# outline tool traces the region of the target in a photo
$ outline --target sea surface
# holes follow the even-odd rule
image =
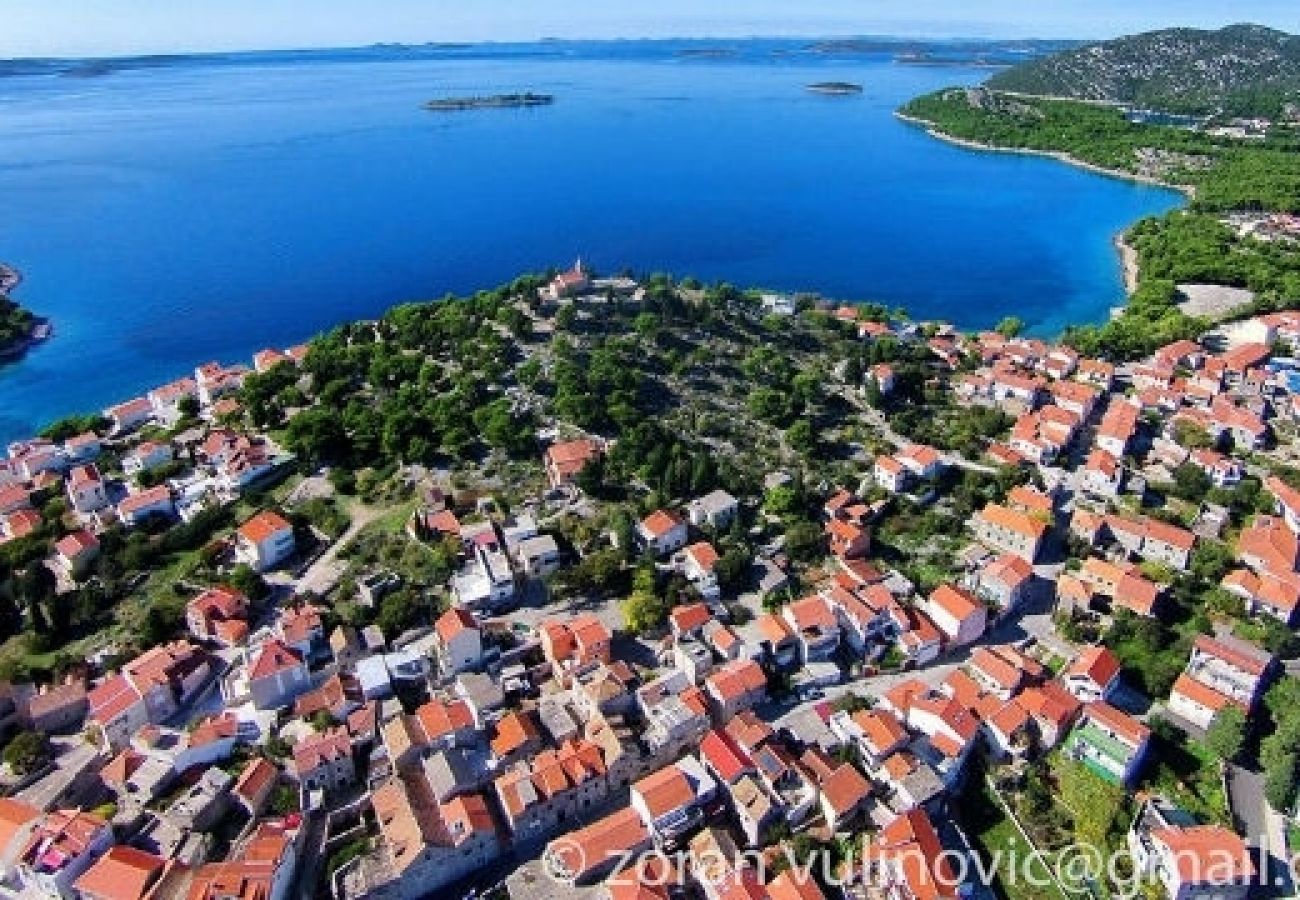
[[[288,345],[344,320],[375,315],[394,303],[471,291],[580,258],[602,271],[662,271],[773,289],[807,290],[844,300],[877,301],[975,328],[1016,314],[1038,334],[1054,334],[1071,321],[1100,321],[1124,296],[1113,236],[1132,222],[1180,203],[1174,192],[1101,177],[1045,159],[964,150],[933,139],[892,117],[895,107],[920,92],[982,80],[987,70],[955,64],[908,65],[884,51],[812,53],[805,43],[768,41],[720,46],[671,42],[436,48],[150,60],[81,66],[0,64],[0,254],[26,275],[16,298],[55,322],[56,338],[0,372],[0,441],[22,437],[64,414],[97,410],[192,370],[196,362],[240,362],[262,347]],[[557,102],[545,108],[431,113],[420,105],[433,97],[521,91],[552,92]],[[807,93],[804,85],[823,79],[863,83],[862,95],[833,98]]]

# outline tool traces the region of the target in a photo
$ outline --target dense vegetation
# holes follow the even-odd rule
[[[16,348],[29,339],[36,324],[36,318],[30,311],[22,307],[6,296],[0,295],[0,354]]]
[[[1300,97],[1300,38],[1260,26],[1241,24],[1215,31],[1181,28],[1150,32],[1075,48],[1017,66],[992,77],[988,85],[1002,91],[1129,104],[1145,108],[1177,113],[1279,116]]]

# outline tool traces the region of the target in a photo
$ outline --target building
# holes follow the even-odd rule
[[[1021,557],[1011,553],[1004,553],[982,567],[976,575],[974,582],[975,592],[982,600],[996,608],[1001,617],[1018,609],[1028,599],[1034,578],[1032,566]]]
[[[1107,780],[1124,785],[1133,784],[1144,761],[1150,740],[1150,730],[1140,722],[1106,703],[1101,701],[1085,704],[1078,721],[1067,740],[1064,751],[1066,755],[1082,763]]]
[[[293,772],[303,792],[322,791],[328,794],[338,791],[355,782],[357,775],[353,757],[352,739],[346,728],[338,727],[297,742],[293,748]]]
[[[950,584],[942,584],[927,597],[923,605],[923,610],[943,633],[949,645],[955,647],[971,643],[982,636],[987,627],[987,608],[972,594]]]
[[[688,536],[687,523],[675,513],[663,510],[657,510],[639,522],[636,529],[639,542],[646,551],[661,557],[675,552],[685,546]]]
[[[482,660],[482,636],[478,622],[468,611],[458,607],[451,607],[435,622],[435,638],[434,645],[440,670],[445,674],[453,674],[473,668]]]
[[[274,638],[267,641],[254,651],[247,672],[249,692],[254,706],[259,709],[268,710],[283,708],[311,687],[310,673],[306,662],[300,652],[286,645],[283,641]]]
[[[567,834],[548,845],[543,858],[545,870],[561,881],[567,881],[581,885],[596,882],[611,872],[619,861],[649,850],[654,846],[652,835],[641,814],[635,808],[624,808],[589,825]]]
[[[738,514],[739,506],[737,499],[725,491],[718,489],[690,502],[686,508],[690,524],[698,528],[708,528],[718,532],[729,527]]]
[[[578,440],[555,444],[546,449],[543,460],[549,484],[554,489],[572,483],[574,479],[586,466],[600,457],[603,451],[601,443],[591,437]]]
[[[297,865],[300,831],[298,825],[285,820],[268,820],[259,823],[248,840],[234,851],[226,861],[205,864],[196,870],[186,900],[288,900]]]
[[[670,846],[694,828],[702,819],[704,804],[715,797],[718,789],[717,783],[697,760],[689,756],[632,784],[629,805],[640,817],[644,825],[661,846]]]
[[[93,814],[76,810],[60,810],[46,814],[36,826],[18,860],[17,869],[18,883],[38,896],[76,898],[74,884],[114,842],[112,830],[108,822]]]
[[[1020,511],[996,504],[989,504],[973,518],[973,530],[980,541],[998,550],[1017,555],[1032,564],[1037,558],[1048,529],[1047,524]]]
[[[207,589],[188,603],[186,609],[186,621],[189,632],[196,640],[211,640],[226,647],[241,643],[247,638],[249,630],[248,620],[249,602],[245,595],[231,587],[222,585]]]
[[[1085,704],[1108,700],[1120,683],[1121,665],[1118,659],[1109,648],[1102,646],[1092,646],[1084,649],[1065,671],[1062,676],[1063,686],[1076,698]]]
[[[1137,871],[1159,881],[1170,900],[1243,900],[1249,894],[1256,872],[1251,852],[1240,836],[1222,826],[1198,824],[1191,815],[1158,797],[1146,799],[1127,836],[1128,849]]]
[[[98,557],[100,549],[100,542],[94,534],[84,529],[80,529],[62,537],[55,543],[56,561],[59,566],[68,577],[77,578],[85,574],[91,565]]]
[[[126,526],[131,527],[153,517],[171,517],[175,515],[175,507],[169,487],[164,484],[129,495],[117,504],[117,515]]]
[[[161,881],[166,865],[165,859],[129,846],[120,845],[112,847],[75,881],[74,887],[77,895],[82,900],[147,900],[151,895],[152,889]]]
[[[69,503],[76,512],[87,514],[96,512],[109,505],[106,488],[98,469],[93,463],[74,467],[67,477],[66,488]]]
[[[282,562],[295,552],[296,547],[293,529],[290,523],[273,511],[262,511],[240,526],[236,534],[236,559],[258,571],[269,570]]]

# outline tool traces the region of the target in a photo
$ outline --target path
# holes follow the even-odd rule
[[[296,593],[311,593],[322,596],[332,590],[341,575],[337,561],[339,554],[366,527],[384,515],[386,511],[355,502],[348,509],[350,523],[348,527],[319,558],[312,562],[301,576],[290,580],[289,584]]]
[[[1258,882],[1261,886],[1260,896],[1277,897],[1294,896],[1285,837],[1285,820],[1268,805],[1264,792],[1264,780],[1262,774],[1234,765],[1229,765],[1226,780],[1228,799],[1235,823],[1256,855],[1256,859],[1260,869]]]

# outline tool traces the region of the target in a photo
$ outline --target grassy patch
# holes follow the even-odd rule
[[[992,866],[994,859],[998,861],[993,888],[999,896],[1011,900],[1065,900],[1064,896],[1051,881],[1051,873],[1046,863],[1036,855],[1032,855],[1033,849],[1026,841],[997,798],[982,778],[972,777],[961,811],[962,824],[986,866]],[[1009,872],[1009,866],[1015,866],[1017,871]]]

